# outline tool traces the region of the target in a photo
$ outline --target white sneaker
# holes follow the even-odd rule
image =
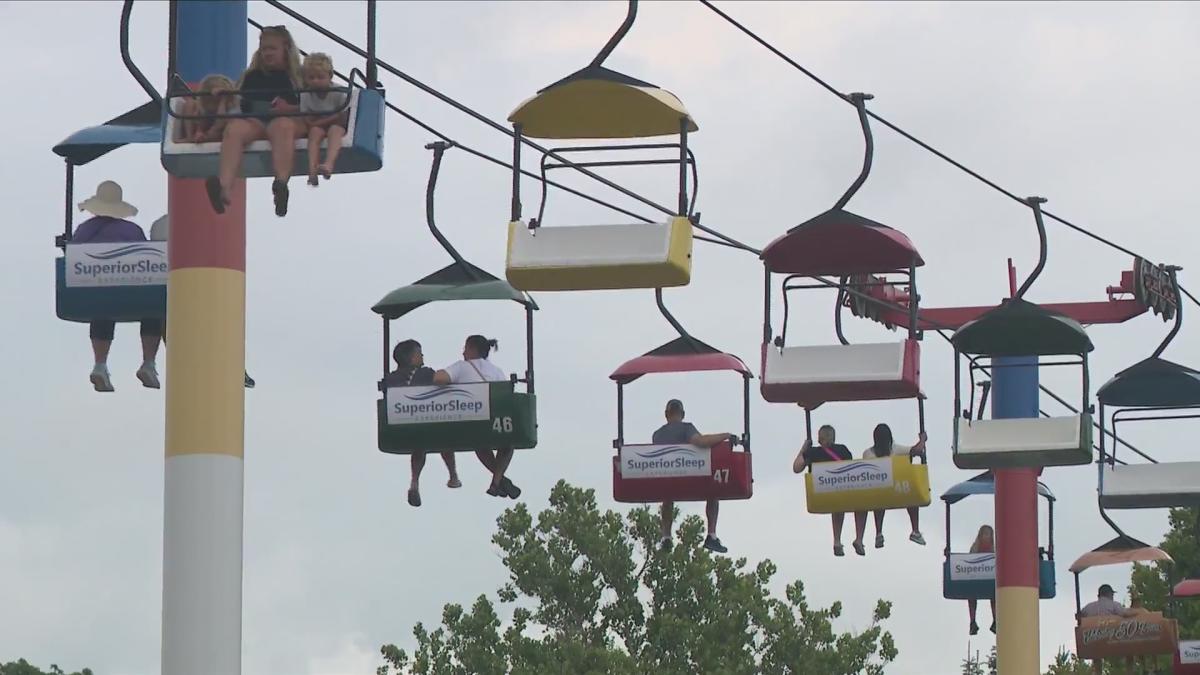
[[[153,389],[160,389],[160,384],[154,362],[144,362],[136,373],[137,377],[145,387]]]
[[[912,542],[923,546],[926,545],[926,541],[919,531],[911,534],[909,538]]]
[[[89,378],[96,391],[101,392],[113,392],[114,388],[112,384],[108,370],[105,364],[96,364],[91,373]]]

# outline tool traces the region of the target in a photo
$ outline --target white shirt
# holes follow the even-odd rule
[[[470,361],[461,360],[449,366],[445,370],[449,374],[452,383],[461,383],[487,381],[500,382],[509,380],[509,378],[502,370],[486,359],[477,358]]]
[[[346,97],[346,93],[332,90],[326,92],[324,98],[320,98],[316,92],[301,92],[300,97],[300,111],[309,114],[324,115],[331,114],[341,108]]]
[[[896,456],[908,456],[912,446],[904,446],[893,443],[891,455]],[[869,459],[876,458],[873,445],[864,451],[862,457],[864,459]]]

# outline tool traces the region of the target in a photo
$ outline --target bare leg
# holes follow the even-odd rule
[[[244,150],[249,143],[266,137],[266,128],[261,121],[250,119],[232,119],[226,127],[221,142],[218,176],[224,202],[229,203],[228,195],[232,188],[233,182],[239,174]]]
[[[499,485],[505,478],[506,472],[513,458],[514,452],[511,448],[496,451],[496,466],[493,472],[493,483]]]
[[[495,456],[491,450],[478,450],[475,454],[481,463],[488,469],[489,473],[494,473],[496,464]]]
[[[977,607],[977,601],[974,599],[967,599],[969,618],[972,624],[976,623]]]
[[[716,537],[717,524],[719,512],[719,500],[711,499],[707,501],[706,507],[707,529],[707,535]]]
[[[411,455],[411,475],[410,490],[415,491],[419,490],[419,483],[420,475],[426,463],[426,453],[422,452],[416,452]]]
[[[865,531],[867,514],[864,512],[854,512],[855,530],[855,535],[854,544],[861,545]]]
[[[320,144],[326,135],[326,130],[320,127],[314,126],[308,131],[308,146],[307,150],[308,158],[308,184],[314,186],[318,185],[317,176],[319,160],[320,160]],[[332,136],[330,142],[332,145]]]
[[[141,340],[142,346],[143,362],[147,363],[151,363],[155,361],[159,347],[160,340],[160,336],[142,335]]]
[[[834,513],[832,516],[832,523],[834,538],[834,542],[836,546],[840,546],[841,544],[845,513]]]
[[[325,161],[321,164],[321,173],[327,179],[331,176],[337,160],[346,131],[343,127],[335,124],[329,127],[328,132],[328,138]]]
[[[661,508],[661,534],[663,539],[668,540],[671,538],[671,529],[673,517],[673,512],[674,506],[673,502],[663,502]]]
[[[449,475],[448,487],[454,488],[462,486],[457,473],[455,454],[451,452],[442,452],[441,456],[447,468]]]
[[[286,183],[291,174],[294,165],[295,139],[303,130],[303,126],[294,119],[280,117],[272,120],[266,127],[266,135],[270,142],[273,168],[275,179]]]
[[[912,534],[920,533],[919,522],[919,507],[910,507],[907,510],[909,516]]]

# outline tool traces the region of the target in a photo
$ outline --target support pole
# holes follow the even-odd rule
[[[1040,672],[1039,621],[1039,570],[1037,496],[1038,469],[1006,469],[995,471],[997,642],[998,672],[1002,675],[1035,675]],[[1039,416],[1039,378],[1037,357],[1005,357],[995,359],[996,368],[992,369],[992,418],[1035,418]]]
[[[167,330],[172,339],[167,353],[161,675],[237,675],[241,674],[245,308],[245,181],[238,180],[229,194],[231,202],[222,216],[212,212],[202,179],[168,178],[168,211],[170,219]],[[236,81],[247,64],[247,1],[197,0],[177,3],[177,66],[183,79],[193,85],[210,73],[221,73]]]

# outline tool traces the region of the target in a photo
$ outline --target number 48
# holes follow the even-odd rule
[[[511,417],[506,416],[495,418],[493,421],[492,428],[495,433],[512,433],[513,429],[513,422]]]

